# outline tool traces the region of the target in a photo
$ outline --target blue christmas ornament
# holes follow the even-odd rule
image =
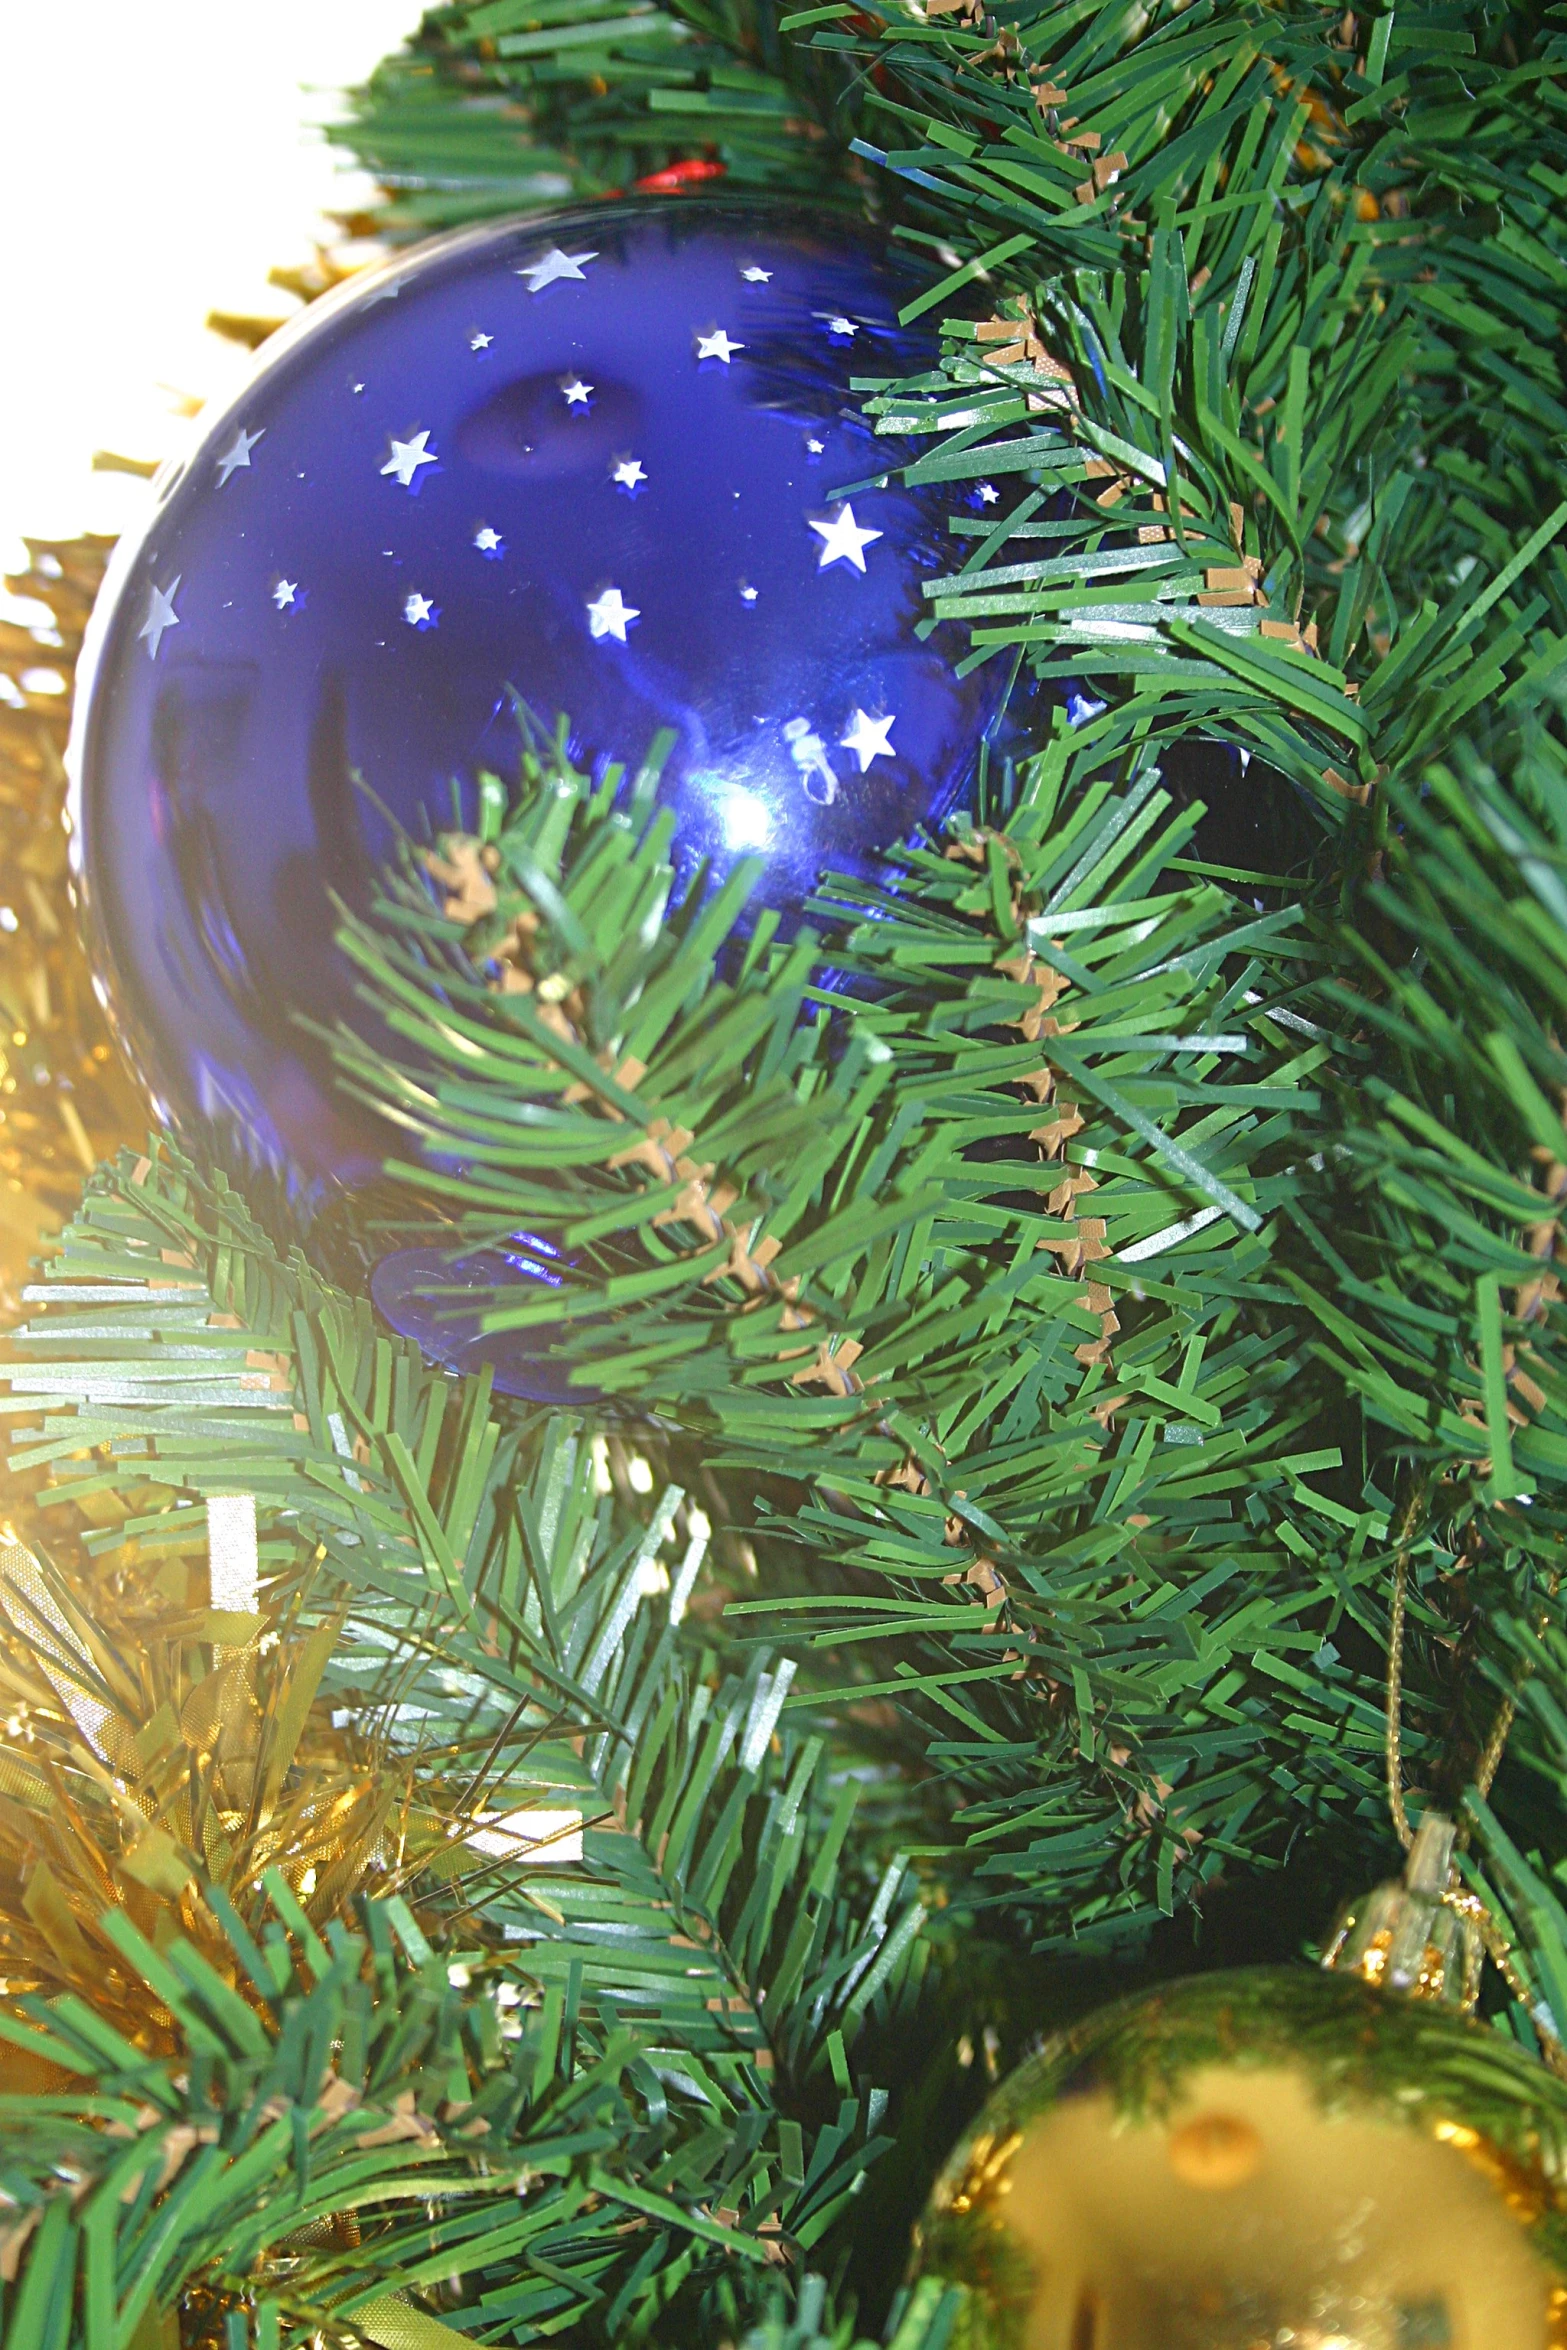
[[[681,199],[628,201],[438,239],[328,297],[273,343],[245,389],[159,489],[146,530],[118,553],[89,641],[73,751],[75,849],[91,942],[112,1018],[161,1115],[305,1190],[366,1179],[389,1147],[374,1119],[335,1093],[326,1052],[299,1020],[374,1030],[333,941],[332,893],[363,909],[400,826],[419,840],[476,811],[480,772],[516,776],[523,707],[550,728],[565,713],[578,763],[637,762],[661,729],[675,737],[663,780],[685,862],[764,859],[763,902],[795,910],[825,867],[873,874],[880,853],[953,807],[1002,694],[1001,664],[957,680],[944,632],[921,638],[923,580],[953,561],[949,517],[968,513],[964,484],[907,489],[882,473],[911,452],[868,431],[850,377],[902,375],[932,362],[934,332],[896,321],[919,281],[906,260],[833,214],[794,205]]]
[[[471,1375],[490,1365],[496,1391],[543,1403],[585,1403],[597,1391],[571,1384],[567,1367],[540,1352],[537,1330],[484,1333],[481,1320],[503,1290],[561,1286],[566,1276],[553,1246],[533,1235],[519,1231],[498,1247],[464,1252],[432,1244],[402,1248],[383,1257],[372,1270],[371,1291],[375,1306],[398,1333],[416,1340],[426,1354],[451,1371]]]

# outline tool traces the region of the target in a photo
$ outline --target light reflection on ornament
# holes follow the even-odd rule
[[[711,796],[716,809],[725,849],[736,856],[763,851],[771,844],[774,826],[773,816],[762,795],[741,785],[716,777],[697,775],[692,782],[699,787],[712,783]]]
[[[1192,1978],[1095,2016],[1047,2046],[1001,2085],[938,2182],[917,2236],[916,2279],[959,2289],[962,2306],[948,2313],[950,2350],[1561,2350],[1567,2299],[1567,2210],[1559,2184],[1567,2151],[1567,2090],[1506,2038],[1441,2009],[1302,1968]]]

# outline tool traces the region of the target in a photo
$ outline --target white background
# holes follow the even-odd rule
[[[146,488],[133,478],[91,472],[95,448],[161,459],[191,430],[178,404],[223,393],[248,360],[202,327],[210,308],[282,314],[291,304],[265,281],[269,266],[304,263],[331,233],[321,215],[365,204],[370,185],[344,168],[314,126],[344,112],[342,95],[417,25],[418,0],[127,0],[74,0],[51,8],[0,0],[0,570],[15,567],[21,537],[122,530],[135,519]]]

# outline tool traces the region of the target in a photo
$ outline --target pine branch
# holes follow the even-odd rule
[[[19,1459],[106,1570],[188,1577],[211,1495],[256,1492],[268,1602],[302,1629],[342,1623],[319,1703],[421,1784],[436,1822],[412,1932],[449,1934],[453,1959],[328,1938],[394,2115],[406,2079],[433,2134],[375,2158],[437,2166],[436,2213],[289,2247],[283,2322],[409,2343],[366,2318],[395,2283],[456,2331],[762,2329],[762,2343],[845,2339],[816,2292],[769,2311],[769,2247],[812,2256],[841,2236],[881,2118],[866,2021],[907,2023],[925,1964],[916,1869],[962,1942],[982,1908],[1016,1938],[1105,1945],[1313,1844],[1369,1877],[1385,1846],[1383,1675],[1392,1553],[1408,1557],[1408,1799],[1466,1805],[1469,1878],[1515,1934],[1527,1999],[1501,2019],[1520,2039],[1567,2020],[1567,1933],[1551,1883],[1567,1815],[1567,1634],[1560,1603],[1563,810],[1560,711],[1564,49],[1542,17],[1455,7],[1436,23],[1233,6],[810,14],[797,44],[764,12],[526,18],[505,3],[433,16],[344,135],[385,172],[395,233],[660,172],[862,198],[941,263],[942,363],[915,383],[858,386],[883,433],[917,438],[911,478],[1025,482],[1002,529],[962,525],[929,612],[968,629],[968,660],[1023,660],[1098,712],[976,786],[976,819],[902,857],[886,890],[830,878],[792,945],[728,893],[676,904],[649,771],[623,800],[537,758],[506,820],[404,872],[344,942],[404,1048],[395,1066],[339,1040],[346,1080],[402,1123],[401,1187],[349,1210],[335,1239],[360,1263],[436,1224],[454,1259],[524,1229],[559,1252],[560,1288],[488,1299],[490,1328],[551,1349],[575,1375],[582,1413],[549,1421],[431,1372],[222,1191],[171,1158],[96,1179],[22,1348]],[[80,2226],[83,2330],[127,2332],[157,2229],[189,2230],[153,2297],[201,2275],[217,2307],[272,2223],[229,2182],[226,2103],[218,2143],[157,2189],[56,2200],[20,2252],[28,2346]],[[1198,732],[1238,745],[1313,800],[1325,848],[1295,893],[1203,869],[1157,773],[1163,744]],[[651,1472],[645,1508],[598,1490],[603,1436],[651,1413],[647,1452],[747,1507],[762,1577],[702,1651],[680,1619],[705,1535]],[[294,2058],[318,2020],[305,1960],[284,2005],[190,2007],[186,2081],[239,2078],[252,2026]],[[23,2205],[60,2163],[132,2162],[81,2096],[16,2108]],[[362,2150],[310,2128],[316,2084],[299,2072],[293,2177],[340,2215]],[[466,2096],[535,2183],[520,2202],[457,2141]],[[59,2003],[34,2028],[121,2094],[97,2024]],[[512,1982],[527,2063],[483,2054],[486,1984]],[[104,1653],[90,1667],[131,1719],[156,1677],[121,1685]],[[1432,1503],[1406,1542],[1392,1520],[1411,1473]],[[869,1753],[887,1777],[852,1822],[845,1793]],[[1510,1757],[1488,1785],[1499,1705],[1517,1709]],[[60,1737],[71,1708],[15,1654]],[[910,2343],[951,2314],[909,2305]]]
[[[682,1509],[669,1490],[631,1527],[600,1483],[596,1447],[561,1424],[499,1444],[474,1381],[441,1413],[452,1386],[374,1333],[298,1259],[280,1260],[226,1190],[163,1158],[104,1174],[70,1235],[51,1293],[72,1354],[50,1394],[140,1424],[116,1463],[75,1454],[55,1499],[110,1515],[97,1549],[144,1573],[177,1559],[180,1589],[145,1592],[133,1672],[64,1584],[11,1599],[12,1673],[25,1679],[27,1633],[47,1635],[31,1685],[37,1801],[15,1814],[16,1871],[49,1954],[31,1972],[60,1999],[24,2001],[11,2038],[38,2065],[100,2075],[114,2015],[135,2020],[151,1993],[197,2086],[200,2126],[249,2165],[194,2198],[203,2223],[179,2251],[173,2179],[137,2200],[139,2220],[164,2231],[156,2303],[231,2292],[301,2226],[402,2193],[389,2173],[416,2159],[441,2223],[365,2234],[354,2258],[294,2266],[279,2304],[288,2329],[376,2332],[380,2295],[448,2277],[481,2217],[485,2254],[465,2289],[461,2330],[484,2332],[567,2311],[604,2334],[713,2290],[744,2311],[744,2263],[777,2264],[828,2244],[879,2151],[885,2099],[853,2053],[868,2022],[878,2043],[919,1992],[923,1906],[901,1859],[872,1884],[845,1852],[856,1796],[820,1740],[779,1729],[789,1674],[760,1654],[726,1677],[679,1630],[707,1539],[693,1512],[673,1576],[658,1563]],[[288,2048],[306,2051],[343,2027],[293,2010],[268,1971],[285,1948],[237,1879],[233,1900],[194,1809],[208,1714],[229,1774],[244,1760],[267,1781],[250,1858],[307,1967],[340,1962],[334,1997],[381,1985],[360,2030],[398,2056],[386,2102],[395,2154],[342,2170],[357,2139],[300,2162],[301,2121],[274,2130],[276,2194],[256,2178],[256,2017],[209,1986],[238,1960]],[[207,1535],[197,1497],[244,1482],[257,1492],[259,1599],[284,1636],[271,1667],[250,1634],[245,1671],[277,1685],[268,1718],[304,1726],[288,1677],[307,1670],[319,1717],[354,1725],[370,1770],[418,1764],[418,1795],[361,1822],[355,1870],[341,1866],[350,1824],[340,1800],[227,1700],[233,1619],[188,1611],[186,1557]],[[451,2088],[458,2044],[413,2027],[451,1963],[455,1977],[500,1968],[526,2041],[506,2089]],[[367,1868],[408,1881],[445,1949],[427,1964],[412,1913],[385,1902],[424,1985],[408,2010],[334,1916]],[[243,1302],[254,1318],[229,1344],[284,1331],[289,1353],[221,1381],[190,1335]],[[86,1864],[81,1797],[107,1802],[106,1753],[124,1773],[125,1834],[99,1838],[99,1878]],[[505,2105],[510,2169],[485,2135],[483,2183],[447,2185],[464,2129]],[[156,1963],[137,1938],[152,1888],[181,1921]],[[123,2080],[139,2026],[94,2090],[168,2103],[151,2077]],[[310,1443],[311,1409],[354,1419],[359,1447]],[[180,1714],[162,1696],[159,1633],[179,1649]],[[520,2176],[558,2182],[505,2232]],[[13,2102],[19,2133],[55,2127],[48,2100]],[[405,2088],[451,2132],[398,2124]],[[283,1435],[244,1395],[282,1395]],[[310,2206],[292,2210],[281,2184],[291,2163]],[[231,2099],[222,2064],[255,2058]],[[559,2071],[558,2102],[521,2123]],[[56,2043],[63,2016],[79,2027],[69,2058]],[[102,1509],[116,1493],[138,1504],[134,1518]],[[99,1332],[85,1354],[84,1287]],[[104,1993],[102,1941],[118,2006]]]
[[[402,54],[386,60],[360,94],[351,119],[327,134],[351,149],[388,192],[372,224],[379,233],[401,238],[549,199],[617,194],[631,184],[690,188],[706,183],[862,199],[866,176],[847,151],[866,99],[853,69],[786,44],[773,0],[739,0],[597,8],[572,0],[488,0],[484,6],[435,8]]]
[[[674,2232],[683,2257],[660,2272],[663,2298],[689,2273],[723,2255],[758,2267],[767,2257],[757,2231],[703,2207],[731,2168],[710,2142],[758,2137],[714,2070],[669,2098],[651,2074],[641,2036],[538,1993],[514,1968],[492,1962],[472,1987],[468,1967],[431,1948],[401,1902],[367,1904],[357,1934],[334,1925],[325,1944],[309,1934],[282,1880],[273,1880],[278,1917],[261,1948],[236,1935],[231,1957],[243,1995],[179,1941],[158,1954],[128,1924],[119,1932],[126,1958],[165,1999],[185,2041],[177,2060],[152,2060],[126,2043],[117,2052],[81,2010],[32,2008],[26,2023],[0,2019],[5,2035],[79,2084],[69,2098],[9,2099],[5,2188],[13,2203],[10,2261],[24,2253],[8,2316],[12,2339],[25,2339],[32,2302],[84,2274],[80,2324],[131,2333],[144,2310],[166,2308],[195,2283],[236,2309],[254,2296],[262,2334],[354,2333],[377,2343],[512,2338],[518,2326],[587,2320],[606,2336],[642,2301],[650,2250]]]
[[[805,1574],[758,1603],[771,1629],[825,1651],[830,1690],[801,1688],[798,1703],[897,1697],[953,1794],[928,1856],[970,1875],[970,1896],[1035,1913],[1035,1925],[1125,1930],[1212,1880],[1240,1852],[1264,1859],[1325,1806],[1373,1816],[1379,1803],[1380,1687],[1340,1660],[1330,1628],[1386,1576],[1387,1502],[1370,1489],[1356,1508],[1305,1482],[1343,1460],[1317,1437],[1297,1294],[1271,1267],[1332,1039],[1299,1012],[1317,948],[1285,911],[1263,914],[1165,868],[1194,819],[1170,829],[1155,770],[1111,790],[1106,726],[1063,733],[1026,779],[1006,828],[912,857],[896,894],[836,884],[817,911],[840,926],[821,955],[844,980],[800,1011],[809,940],[783,950],[759,934],[723,981],[703,981],[731,907],[650,920],[668,887],[664,826],[629,834],[577,778],[542,777],[491,843],[445,841],[431,863],[453,910],[438,918],[413,882],[346,942],[417,1055],[400,1069],[341,1045],[354,1081],[401,1117],[441,1167],[432,1200],[455,1213],[453,1255],[526,1221],[568,1278],[539,1303],[496,1292],[489,1326],[539,1329],[589,1377],[699,1431],[708,1461],[806,1481],[820,1497],[775,1530],[809,1551]],[[827,1395],[796,1402],[802,1369]]]

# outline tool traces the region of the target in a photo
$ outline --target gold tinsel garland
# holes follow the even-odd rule
[[[299,1613],[300,1587],[279,1604],[258,1593],[254,1610],[226,1608],[206,1565],[181,1559],[148,1572],[134,1563],[69,1575],[0,1528],[0,2015],[24,2026],[38,1998],[85,2010],[120,2041],[159,2059],[180,2054],[181,2028],[138,1963],[136,1944],[189,1946],[247,2004],[257,1996],[235,1953],[268,1939],[267,1918],[287,1913],[306,1937],[349,1915],[358,1894],[410,1896],[433,1934],[463,1910],[462,1880],[485,1869],[483,1793],[444,1750],[409,1758],[392,1751],[378,1711],[343,1713],[322,1680],[344,1628],[340,1615]],[[0,2035],[0,2095],[70,2088],[16,2039]]]
[[[188,1591],[127,1564],[107,1570],[79,1542],[85,1515],[75,1507],[48,1513],[55,1563],[42,1553],[35,1481],[6,1477],[0,1514],[0,2006],[32,1993],[80,1999],[125,2040],[156,2054],[176,2046],[174,2026],[104,1926],[121,1914],[157,1947],[180,1935],[233,1981],[232,1945],[213,1907],[214,1892],[244,1922],[266,1905],[266,1879],[276,1871],[314,1925],[336,1917],[368,1882],[390,1891],[453,1840],[406,1767],[354,1732],[336,1727],[316,1692],[336,1629],[215,1615],[196,1569]],[[80,934],[67,862],[65,751],[82,638],[115,541],[111,535],[24,539],[28,563],[4,584],[43,612],[0,622],[0,1331],[19,1319],[30,1268],[75,1208],[85,1174],[146,1134],[147,1109],[112,1040]],[[349,273],[324,253],[310,270],[272,273],[282,290],[306,302]],[[0,2043],[0,2089],[47,2087],[23,2051]],[[254,349],[282,320],[212,316],[213,330]],[[132,460],[97,459],[112,470],[150,471]]]
[[[80,937],[67,871],[64,755],[82,636],[115,541],[112,536],[86,535],[63,540],[25,538],[27,568],[5,578],[9,591],[46,609],[37,624],[0,619],[0,1329],[20,1319],[20,1293],[30,1261],[73,1211],[82,1177],[125,1145],[140,1145],[148,1122],[145,1105],[113,1046]],[[268,281],[295,302],[307,304],[357,271],[328,250],[319,248],[310,264],[270,271]],[[253,351],[285,322],[284,317],[212,312],[205,323],[221,337]],[[152,465],[99,451],[94,469],[146,474]],[[369,224],[352,218],[343,224],[348,235],[363,234]]]
[[[379,1742],[337,1727],[317,1691],[341,1625],[273,1625],[265,1614],[214,1610],[194,1587],[186,1601],[126,1570],[83,1590],[22,1543],[0,1541],[0,2005],[30,1994],[77,1997],[124,2039],[152,2054],[174,2054],[179,2032],[114,1938],[121,1916],[159,1950],[180,1937],[238,1988],[229,1919],[252,1926],[267,1907],[269,1875],[276,1871],[315,1927],[342,1913],[358,1890],[391,1891],[463,1833]],[[0,2089],[34,2087],[26,2054],[0,2042]]]
[[[7,588],[48,608],[49,624],[0,623],[0,1326],[17,1320],[29,1262],[72,1212],[84,1174],[144,1131],[147,1114],[114,1048],[93,988],[68,888],[64,756],[75,668],[86,623],[114,541],[110,537],[88,536],[62,541],[27,539],[28,568],[6,578]]]

